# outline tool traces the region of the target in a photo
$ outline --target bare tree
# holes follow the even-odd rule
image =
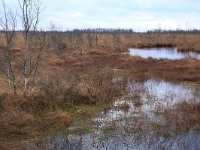
[[[88,39],[89,48],[92,48],[94,46],[95,34],[89,31],[88,31],[87,35]]]
[[[42,51],[46,45],[46,32],[45,32],[41,30],[42,31],[32,32],[31,31],[30,38],[30,42],[31,40],[30,45],[31,49],[36,50],[37,50],[36,53],[32,54],[31,53],[33,63],[32,66],[33,70],[32,68],[32,83],[35,84],[36,75],[38,71],[39,66],[42,55]]]
[[[79,62],[78,69],[79,71],[83,71],[83,58],[82,60],[83,54],[83,49],[82,48],[83,44],[82,41],[83,43],[82,38],[78,38],[80,39],[75,39],[74,43],[75,41],[75,47],[78,49],[79,53]]]
[[[83,56],[83,44],[84,40],[83,42],[84,38],[83,40],[83,35],[79,30],[75,30],[73,31],[74,33],[74,45],[76,50],[78,50],[79,54],[79,62],[78,69],[79,71],[83,71],[83,58],[82,60]]]
[[[58,27],[52,23],[51,22],[50,29],[50,39],[49,41],[51,42],[51,46],[55,49],[59,57],[62,58],[62,57],[64,50],[65,48],[66,50],[66,45],[63,41],[64,37],[64,34],[60,31]]]
[[[10,9],[7,8],[4,0],[2,0],[3,11],[3,15],[0,19],[0,25],[2,28],[4,36],[6,46],[5,47],[3,51],[3,58],[1,63],[0,71],[7,77],[9,81],[9,86],[11,82],[12,84],[12,85],[14,93],[17,93],[16,80],[14,65],[13,60],[14,60],[13,58],[14,56],[11,50],[13,46],[13,39],[15,34],[16,22],[16,13],[15,13]]]
[[[121,52],[120,47],[120,42],[121,44],[120,37],[120,33],[114,32],[113,35],[113,41],[114,49],[116,49],[116,50]]]
[[[21,15],[20,15],[22,23],[23,34],[24,40],[24,51],[23,70],[24,86],[24,90],[25,92],[28,88],[28,84],[29,78],[33,73],[35,69],[34,69],[37,65],[34,64],[39,61],[35,60],[37,61],[33,60],[33,54],[31,51],[31,32],[36,32],[39,21],[39,17],[42,11],[41,4],[40,0],[18,0],[21,11]],[[38,60],[41,57],[37,57]]]

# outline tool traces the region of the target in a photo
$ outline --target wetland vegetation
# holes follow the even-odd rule
[[[200,46],[200,30],[168,30],[157,30],[145,32],[134,32],[133,30],[95,29],[64,31],[59,31],[53,23],[48,31],[40,31],[35,28],[34,24],[30,24],[30,31],[25,25],[22,31],[16,31],[15,26],[11,29],[6,25],[0,33],[0,149],[20,149],[35,150],[42,149],[55,150],[70,149],[74,150],[79,149],[87,150],[92,149],[175,149],[200,149],[200,62],[199,58]],[[36,23],[39,14],[36,10],[36,18],[27,18]],[[21,3],[28,7],[27,3]]]
[[[184,146],[187,149],[198,149],[200,145],[199,141],[200,113],[199,94],[200,82],[200,63],[198,59],[190,57],[172,60],[168,59],[144,58],[136,56],[130,56],[128,47],[130,43],[124,46],[123,37],[127,36],[127,33],[121,33],[119,37],[122,38],[120,44],[120,50],[114,47],[113,33],[91,33],[97,35],[99,41],[111,41],[95,45],[95,39],[92,47],[88,44],[87,33],[80,31],[78,32],[83,37],[81,56],[79,49],[68,40],[68,36],[72,33],[76,35],[76,31],[69,34],[68,32],[56,33],[64,35],[63,43],[71,46],[63,49],[62,58],[53,48],[48,46],[43,50],[43,54],[34,84],[30,83],[28,89],[24,95],[23,87],[19,76],[17,76],[17,94],[13,94],[12,88],[9,84],[7,77],[1,76],[1,122],[0,126],[1,134],[1,149],[8,149],[96,149],[156,149],[180,149]],[[20,46],[16,42],[17,48],[12,49],[16,58],[20,59],[22,52]],[[147,33],[129,33],[133,40],[139,34],[146,36]],[[21,37],[21,33],[17,32],[15,41],[20,41]],[[17,72],[20,72],[19,62],[15,62],[16,64]],[[165,38],[164,33],[160,33],[159,38]],[[172,36],[183,36],[177,33]],[[3,52],[4,45],[0,48]],[[44,33],[49,37],[48,33]]]

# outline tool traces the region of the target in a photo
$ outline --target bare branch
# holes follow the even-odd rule
[[[34,36],[37,36],[33,34],[36,32],[37,32],[37,27],[39,23],[39,17],[42,10],[40,0],[18,0],[21,10],[21,16],[23,28],[24,44],[25,42],[24,51],[24,58],[23,67],[24,85],[24,90],[26,91],[28,87],[28,78],[33,74],[35,74],[35,69],[38,64],[37,58],[38,59],[40,58],[36,56],[38,55],[37,52],[35,57],[34,54],[35,56],[35,51],[33,54],[32,49],[38,49],[38,47],[42,47],[44,46],[40,45],[38,46],[35,42]],[[39,48],[38,54],[39,52],[40,54],[42,49]],[[37,47],[33,46],[36,44]]]
[[[3,52],[3,57],[4,61],[1,63],[5,64],[0,67],[0,71],[8,78],[10,84],[10,81],[12,81],[12,84],[13,88],[15,94],[16,92],[16,86],[15,73],[13,63],[13,55],[11,51],[11,49],[13,45],[13,38],[15,34],[16,22],[16,13],[15,13],[10,9],[6,7],[6,4],[4,0],[2,0],[3,12],[3,16],[0,20],[0,26],[2,27],[5,40],[6,44],[6,47]]]

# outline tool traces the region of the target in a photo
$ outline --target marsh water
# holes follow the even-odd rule
[[[190,57],[198,59],[200,59],[200,53],[192,52],[193,51],[185,52],[180,52],[175,48],[130,48],[129,51],[130,55],[133,56],[139,56],[143,58],[147,58],[164,59],[169,59],[174,60],[178,59],[177,60]]]
[[[155,150],[161,150],[165,149],[174,150],[181,149],[192,150],[190,149],[199,150],[200,148],[200,134],[192,129],[186,132],[174,133],[169,135],[155,133],[149,126],[149,122],[161,124],[163,123],[163,118],[160,114],[167,108],[174,109],[178,103],[186,101],[191,103],[199,101],[199,95],[198,91],[199,85],[192,85],[188,83],[172,83],[161,80],[159,81],[150,79],[143,82],[135,81],[129,81],[127,87],[127,92],[125,95],[113,102],[112,107],[104,111],[97,117],[93,119],[93,131],[90,133],[82,135],[64,134],[59,134],[47,137],[40,140],[29,145],[29,149],[41,149],[76,150],[128,150],[148,150],[146,149]],[[118,79],[113,81],[118,82]]]

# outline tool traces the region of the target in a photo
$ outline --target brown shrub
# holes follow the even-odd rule
[[[16,48],[12,49],[12,52],[15,53],[21,53],[22,51],[22,49]]]
[[[165,110],[164,115],[164,120],[166,125],[171,127],[171,128],[179,131],[183,131],[188,130],[193,128],[194,129],[199,130],[200,128],[200,103],[194,103],[184,102],[177,105],[177,111]]]
[[[71,121],[71,117],[67,114],[61,111],[57,111],[55,112],[51,112],[46,114],[44,120],[44,125],[47,126],[55,126],[55,125],[60,127],[64,127],[68,126]]]
[[[13,137],[23,138],[23,136],[25,136],[30,135],[30,131],[29,131],[24,128],[28,128],[27,129],[32,126],[36,125],[37,122],[32,114],[28,114],[24,112],[16,111],[6,112],[2,114],[1,113],[0,126],[0,137],[12,138]]]
[[[63,66],[65,64],[65,60],[55,55],[56,56],[53,56],[49,57],[47,62],[48,62],[49,65],[59,66]]]
[[[126,86],[126,82],[123,78],[121,81],[115,83],[113,82],[113,78],[115,77],[114,73],[111,68],[106,68],[99,71],[95,70],[93,70],[91,71],[81,79],[81,81],[78,86],[80,90],[81,93],[85,93],[87,95],[92,98],[96,98],[96,101],[106,102],[106,101],[108,102],[113,100],[119,96],[124,92]]]

